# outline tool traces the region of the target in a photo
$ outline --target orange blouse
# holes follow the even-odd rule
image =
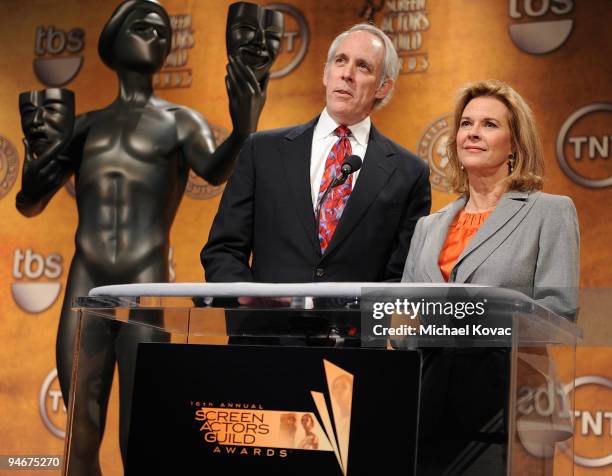
[[[445,281],[448,282],[451,272],[459,257],[472,238],[490,214],[492,210],[480,213],[469,213],[462,210],[455,218],[449,228],[448,235],[439,255],[438,264]]]

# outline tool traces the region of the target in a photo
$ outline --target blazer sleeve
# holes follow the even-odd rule
[[[546,207],[542,229],[540,235],[539,250],[534,279],[534,299],[544,306],[558,314],[572,320],[576,319],[578,308],[579,263],[579,228],[576,210],[572,200],[567,197],[559,196],[555,198],[556,203]]]
[[[253,238],[255,169],[254,164],[253,137],[252,134],[244,144],[237,160],[235,169],[226,186],[216,215],[212,224],[208,239],[200,254],[202,264],[204,268],[206,281],[211,282],[252,282],[253,278],[249,262],[251,254]]]
[[[405,267],[408,252],[411,247],[411,242],[414,238],[415,228],[419,220],[430,213],[431,205],[431,192],[429,180],[429,169],[424,163],[420,175],[416,181],[409,199],[408,204],[403,212],[398,231],[386,269],[386,281],[398,281],[403,280],[402,275],[402,271]]]

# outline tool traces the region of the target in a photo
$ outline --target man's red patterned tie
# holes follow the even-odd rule
[[[338,223],[340,219],[349,197],[352,189],[352,175],[350,175],[344,184],[334,187],[328,194],[322,204],[320,202],[326,189],[336,176],[340,175],[342,162],[352,154],[352,150],[349,138],[351,131],[345,126],[339,126],[334,132],[339,138],[332,148],[327,158],[318,196],[317,204],[320,209],[320,216],[318,234],[321,252],[324,253],[330,243]]]

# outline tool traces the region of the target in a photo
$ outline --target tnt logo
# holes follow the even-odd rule
[[[81,53],[85,45],[85,31],[80,28],[74,28],[66,32],[53,26],[38,26],[35,33],[35,44],[34,49],[36,57],[33,64],[35,74],[42,83],[51,87],[59,87],[71,81],[79,72],[83,63],[83,57]]]
[[[66,408],[63,402],[62,393],[59,384],[57,370],[53,369],[47,376],[41,386],[39,394],[39,410],[41,418],[46,428],[55,436],[63,439],[65,436],[65,430],[67,418]]]
[[[574,9],[574,0],[509,0],[509,16],[514,20],[520,21],[510,25],[509,31],[512,42],[521,50],[527,53],[537,55],[550,53],[563,45],[572,32],[574,20],[564,17]]]
[[[576,400],[576,407],[574,411],[575,421],[575,434],[574,459],[575,463],[581,466],[591,468],[604,468],[612,469],[612,380],[601,375],[590,375],[576,378],[574,383],[565,387],[568,394],[573,392]]]
[[[577,110],[568,117],[563,124],[557,137],[556,150],[557,159],[561,168],[568,177],[578,184],[590,188],[602,188],[612,186],[612,119],[612,102],[590,104]]]
[[[573,457],[575,464],[590,468],[612,467],[612,406],[612,380],[602,376],[591,375],[576,378],[574,382],[564,385],[550,382],[537,388],[523,387],[519,390],[517,406],[517,432],[524,449],[535,457],[550,458],[554,455],[556,443],[568,456],[572,454],[570,440],[573,436]],[[570,407],[573,396],[576,408]]]
[[[281,47],[277,58],[270,73],[270,79],[278,79],[286,76],[293,72],[301,63],[305,56],[309,47],[310,37],[309,26],[302,12],[295,6],[283,3],[266,4],[266,8],[278,11],[284,14],[285,26],[281,42]]]
[[[17,305],[26,312],[35,314],[45,311],[54,304],[60,294],[61,283],[57,281],[47,281],[59,279],[63,271],[63,257],[57,253],[51,253],[45,257],[29,248],[24,251],[16,248],[14,255],[12,275],[16,281],[12,283],[12,295]],[[31,282],[46,278],[44,282]]]

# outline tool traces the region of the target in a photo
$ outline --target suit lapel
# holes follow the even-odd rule
[[[438,212],[436,214],[436,220],[432,223],[431,228],[427,235],[427,239],[425,271],[431,282],[443,282],[444,280],[438,263],[440,253],[448,235],[450,226],[456,216],[464,207],[466,202],[466,198],[462,196]]]
[[[485,260],[514,230],[516,226],[504,226],[513,218],[520,221],[532,206],[535,200],[528,201],[529,192],[506,192],[489,217],[482,225],[476,234],[468,244],[459,257],[455,266],[458,272],[454,281],[461,283],[466,281],[471,275]]]
[[[394,150],[385,138],[380,135],[372,124],[366,153],[358,179],[345,207],[340,220],[324,256],[329,255],[349,236],[396,168],[396,158]]]
[[[310,181],[310,160],[314,127],[318,119],[318,117],[308,123],[296,127],[287,133],[283,142],[280,147],[281,161],[284,168],[290,195],[295,205],[298,217],[311,244],[319,250],[315,228],[315,218],[312,203]]]

